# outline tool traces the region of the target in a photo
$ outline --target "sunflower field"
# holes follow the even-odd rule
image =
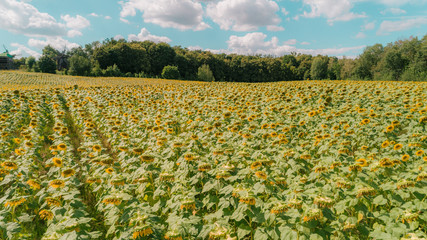
[[[14,72],[0,72],[0,239],[162,239],[173,240],[196,239],[224,240],[245,239],[251,240],[306,239],[427,239],[427,82],[333,81],[302,81],[252,84],[244,83],[211,83],[176,81],[156,79],[90,78]]]

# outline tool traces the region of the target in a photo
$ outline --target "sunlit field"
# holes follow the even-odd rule
[[[330,81],[302,81],[252,84],[240,83],[212,83],[126,78],[91,78],[16,72],[0,72],[0,239],[164,239],[173,240],[196,239],[249,239],[253,240],[282,239],[427,239],[427,82]]]

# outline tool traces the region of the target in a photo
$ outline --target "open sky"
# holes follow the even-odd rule
[[[4,44],[12,53],[24,56],[32,55],[38,57],[43,47],[49,44],[58,49],[70,48],[96,41],[102,41],[107,38],[122,38],[139,41],[150,40],[157,42],[161,41],[191,49],[202,49],[217,52],[248,54],[270,54],[279,56],[293,52],[339,56],[355,57],[363,51],[364,47],[378,43],[385,44],[412,36],[422,38],[427,32],[427,0],[120,0],[0,0],[0,44]]]

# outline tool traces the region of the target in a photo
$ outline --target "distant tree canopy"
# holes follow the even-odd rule
[[[279,57],[272,56],[225,54],[215,54],[208,51],[196,50],[191,50],[177,46],[172,47],[166,43],[143,42],[109,39],[102,42],[93,42],[82,47],[72,49],[67,52],[57,50],[48,45],[44,48],[42,57],[37,61],[32,58],[23,59],[19,64],[31,71],[54,72],[52,67],[57,65],[56,60],[67,58],[64,73],[75,75],[140,77],[170,77],[169,72],[179,72],[172,78],[179,78],[188,80],[215,79],[215,81],[244,82],[264,82],[313,79],[313,80],[330,79],[389,80],[403,80],[410,81],[427,80],[427,34],[421,40],[416,37],[390,43],[385,46],[378,44],[366,47],[363,52],[356,59],[325,56],[314,56],[305,54],[293,53]],[[166,66],[167,72],[164,72]]]

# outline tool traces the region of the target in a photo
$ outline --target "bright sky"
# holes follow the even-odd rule
[[[378,43],[384,44],[413,36],[423,37],[427,32],[427,0],[120,0],[0,0],[0,44],[4,44],[13,54],[39,56],[43,47],[48,44],[59,49],[70,48],[80,45],[113,37],[140,41],[149,40],[157,42],[161,41],[191,49],[202,49],[217,52],[247,54],[270,54],[278,56],[294,52],[354,57],[361,53],[364,47]]]

